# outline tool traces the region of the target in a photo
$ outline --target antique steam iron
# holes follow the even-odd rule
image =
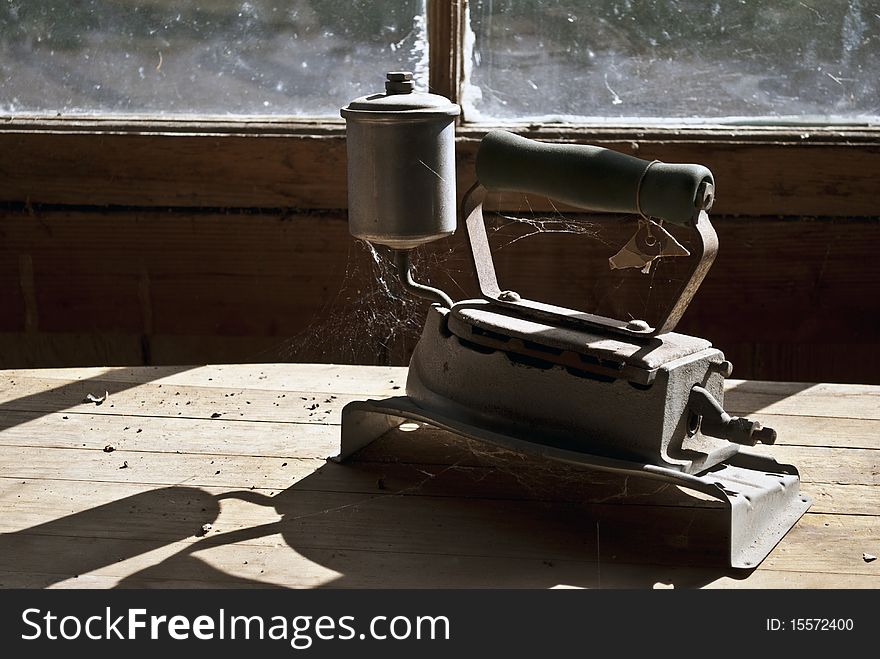
[[[477,183],[467,194],[461,207],[482,298],[453,302],[446,293],[413,281],[409,264],[409,249],[452,234],[456,227],[454,123],[460,108],[441,96],[415,92],[409,73],[390,73],[385,93],[357,99],[341,111],[347,122],[350,232],[356,237],[393,248],[400,280],[411,292],[434,301],[409,366],[405,397],[352,402],[343,409],[340,462],[404,421],[416,421],[516,451],[608,471],[660,480],[694,490],[720,501],[729,520],[729,565],[738,568],[755,568],[810,506],[810,499],[799,491],[798,469],[740,449],[745,446],[774,443],[777,433],[755,421],[729,415],[723,409],[724,383],[733,367],[708,340],[675,333],[674,329],[713,262],[719,244],[707,214],[715,198],[712,173],[701,165],[649,162],[599,147],[541,143],[498,130],[483,137],[476,159]],[[611,267],[650,267],[654,259],[688,252],[651,218],[691,228],[695,265],[677,300],[654,326],[640,320],[619,320],[529,300],[502,288],[497,281],[482,214],[485,191],[533,192],[579,208],[606,212],[637,213],[646,219],[641,231],[610,260]]]

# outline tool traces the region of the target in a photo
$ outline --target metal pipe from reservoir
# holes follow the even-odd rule
[[[453,305],[453,300],[441,290],[415,281],[412,275],[410,252],[409,250],[394,250],[394,261],[399,277],[404,289],[416,296],[438,303],[449,310]]]

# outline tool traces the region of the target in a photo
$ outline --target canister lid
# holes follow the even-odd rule
[[[460,107],[443,96],[414,91],[411,72],[388,72],[385,92],[361,97],[354,100],[341,110],[341,116],[346,117],[370,118],[374,114],[376,119],[384,115],[403,113],[416,114],[421,117],[427,116],[444,116],[451,117],[460,115]]]

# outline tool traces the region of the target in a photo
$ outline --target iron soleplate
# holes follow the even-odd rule
[[[811,499],[799,491],[799,477],[796,467],[778,463],[771,458],[741,451],[723,463],[695,476],[665,467],[628,461],[569,450],[495,432],[491,429],[473,426],[417,405],[406,396],[379,400],[355,401],[346,405],[342,412],[341,453],[329,459],[341,462],[405,421],[413,421],[430,425],[470,439],[487,442],[516,452],[626,475],[660,480],[705,494],[721,502],[723,506],[719,513],[727,516],[730,522],[724,525],[728,536],[722,539],[729,547],[729,566],[735,568],[753,569],[766,557],[811,505]]]

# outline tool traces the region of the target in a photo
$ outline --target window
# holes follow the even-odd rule
[[[467,120],[605,123],[877,123],[880,108],[880,5],[869,0],[823,2],[732,0],[706,3],[695,0],[553,0],[471,0],[461,22],[463,37],[454,45],[461,53],[434,51],[438,57],[458,57],[463,61],[462,100]],[[0,9],[0,112],[9,115],[98,115],[102,114],[337,117],[338,109],[353,98],[373,91],[384,70],[412,69],[422,87],[428,84],[427,1],[247,0],[121,2],[117,0],[3,0]]]
[[[528,0],[472,0],[468,26],[473,44],[469,77],[464,86],[465,115],[477,120],[575,121],[597,123],[681,123],[773,124],[878,123],[880,111],[880,5],[877,1],[721,0],[709,3],[696,0],[559,0],[538,3]]]
[[[101,0],[1,0],[0,17],[0,145],[8,160],[0,201],[89,204],[344,208],[344,129],[337,111],[354,97],[381,89],[386,70],[412,68],[420,84],[463,104],[459,155],[466,162],[487,125],[511,122],[534,137],[598,143],[646,157],[685,161],[705,161],[744,192],[719,194],[720,212],[758,214],[874,214],[874,149],[880,112],[880,7],[876,0],[789,1],[603,0],[376,0],[193,0],[188,2]]]
[[[2,0],[0,14],[0,112],[7,114],[93,115],[100,114],[179,115],[338,116],[338,109],[352,98],[372,92],[378,70],[406,68],[415,72],[418,80],[427,85],[428,57],[424,0],[349,2],[345,0],[223,0],[174,2],[151,0],[136,3],[114,0]]]

